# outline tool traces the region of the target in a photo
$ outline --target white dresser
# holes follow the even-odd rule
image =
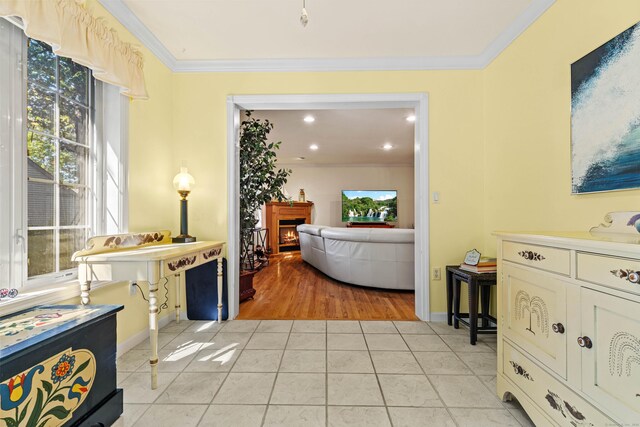
[[[618,212],[607,215],[604,224],[585,233],[498,233],[498,318],[499,322],[497,391],[500,398],[516,397],[537,426],[609,426],[613,425],[640,426],[640,230],[640,216],[638,212]]]

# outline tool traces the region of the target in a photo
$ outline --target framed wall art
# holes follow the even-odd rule
[[[640,188],[640,71],[640,22],[578,60],[571,65],[571,146],[572,168],[572,190],[573,194]]]

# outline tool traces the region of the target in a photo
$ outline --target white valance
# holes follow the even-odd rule
[[[122,93],[134,99],[148,99],[144,79],[142,54],[131,45],[120,40],[115,30],[108,27],[102,19],[93,17],[88,11],[75,0],[0,0],[0,17],[16,16],[22,18],[25,35],[50,44],[57,55],[70,58],[74,61],[91,69],[95,78],[122,88]]]

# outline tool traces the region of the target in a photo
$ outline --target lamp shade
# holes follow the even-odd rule
[[[191,191],[192,187],[195,185],[195,181],[192,175],[189,174],[186,167],[181,167],[181,171],[175,176],[173,180],[173,184],[174,188],[178,191]]]

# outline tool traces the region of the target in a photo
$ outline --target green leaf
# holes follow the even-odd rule
[[[6,427],[18,427],[18,423],[12,418],[2,418],[3,421],[5,421]]]
[[[78,367],[78,368],[72,376],[71,378],[73,378],[75,377],[85,369],[88,365],[90,361],[90,359],[88,359]]]
[[[42,385],[45,390],[47,394],[47,396],[49,396],[52,390],[52,385],[50,382],[43,380],[42,381]]]
[[[24,407],[20,413],[18,420],[17,421],[19,425],[22,421],[23,421],[26,416],[28,407],[29,407],[30,401],[28,401],[24,406]]]
[[[37,396],[36,401],[31,414],[29,418],[27,423],[27,427],[36,427],[37,423],[40,418],[40,414],[42,413],[43,405],[43,394],[41,389],[37,389]]]
[[[64,402],[65,400],[64,396],[61,394],[56,394],[51,400],[51,402],[58,401]]]
[[[44,414],[43,418],[47,418],[46,417],[51,415],[59,419],[64,419],[69,415],[71,411],[66,409],[64,406],[60,405],[51,409]]]

